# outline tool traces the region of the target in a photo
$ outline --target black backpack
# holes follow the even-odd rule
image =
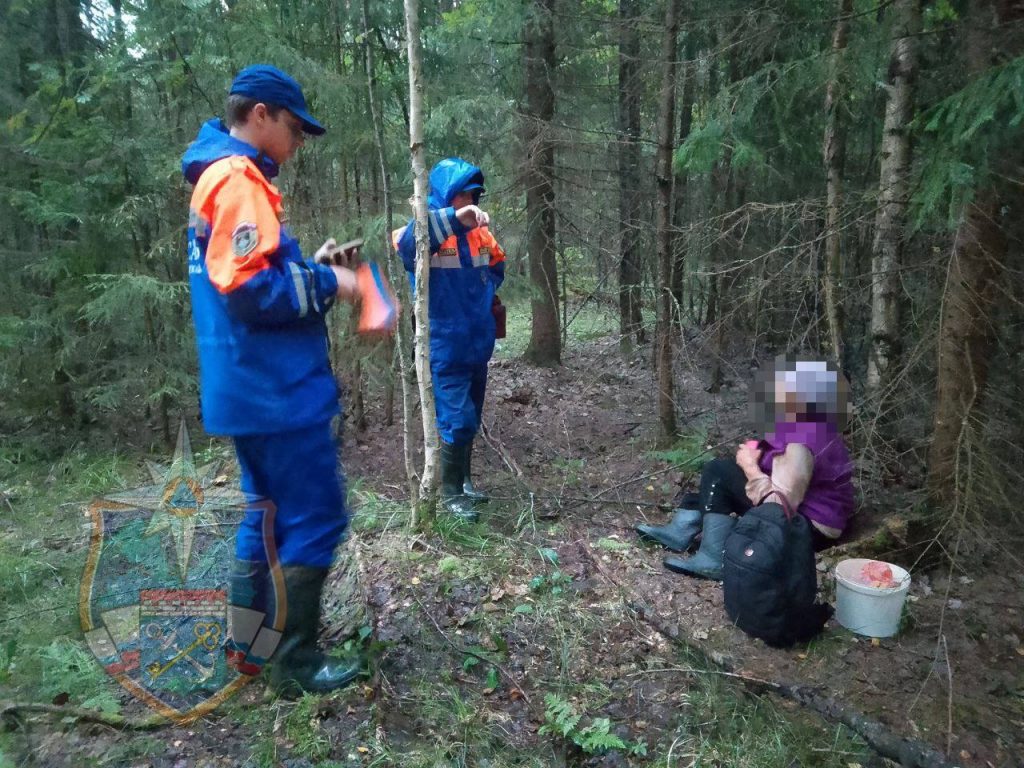
[[[789,503],[781,493],[774,492],[784,503],[762,503],[744,513],[726,540],[724,556],[724,592],[725,608],[729,616],[740,629],[772,646],[783,647],[808,640],[818,634],[832,614],[832,606],[816,603],[817,579],[811,528],[808,519],[790,509]]]

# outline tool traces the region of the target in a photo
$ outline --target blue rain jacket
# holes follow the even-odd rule
[[[199,360],[201,404],[205,429],[211,434],[241,436],[291,431],[328,420],[339,411],[338,389],[329,364],[325,314],[334,302],[338,282],[329,267],[303,259],[298,240],[288,235],[280,193],[269,181],[277,174],[277,165],[249,144],[230,136],[222,121],[215,119],[204,124],[182,159],[182,173],[193,186],[188,229],[188,259],[192,306]]]
[[[470,366],[488,362],[493,352],[495,339],[495,323],[491,308],[495,292],[503,281],[505,254],[487,227],[468,229],[459,222],[451,205],[451,199],[470,184],[483,185],[484,175],[480,169],[459,158],[449,158],[439,162],[432,170],[429,178],[431,190],[428,198],[431,260],[430,269],[429,310],[431,343],[430,350],[432,367],[437,371],[451,366]],[[393,240],[415,289],[415,222],[411,220],[407,226],[393,233]]]

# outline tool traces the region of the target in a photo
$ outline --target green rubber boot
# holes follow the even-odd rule
[[[476,504],[487,504],[490,500],[489,496],[485,493],[477,490],[474,486],[471,477],[471,459],[473,447],[473,441],[471,440],[465,449],[463,468],[463,494]]]
[[[441,440],[441,501],[444,509],[458,519],[468,522],[476,522],[479,518],[473,500],[466,496],[463,489],[467,445],[458,446]]]
[[[703,532],[699,549],[692,557],[687,558],[671,555],[663,561],[665,567],[675,572],[715,580],[722,580],[725,543],[737,522],[736,518],[728,515],[709,513],[703,516]]]
[[[324,694],[343,688],[359,676],[362,665],[348,663],[325,655],[317,647],[317,636],[319,629],[322,591],[329,569],[303,566],[282,566],[282,570],[287,598],[285,622],[281,640],[273,657],[269,683],[272,691],[287,698],[298,697],[305,693]]]
[[[691,509],[675,509],[671,523],[661,526],[654,526],[647,524],[638,524],[634,528],[642,538],[655,541],[675,552],[684,552],[689,549],[694,540],[701,530],[702,524],[702,515],[699,510]]]

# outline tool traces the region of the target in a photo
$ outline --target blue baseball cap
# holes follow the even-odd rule
[[[323,135],[326,129],[307,112],[307,105],[299,83],[280,69],[270,65],[258,64],[246,67],[239,72],[232,83],[229,94],[245,96],[269,104],[286,108],[301,120],[303,132],[313,135]]]

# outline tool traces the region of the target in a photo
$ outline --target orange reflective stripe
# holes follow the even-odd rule
[[[229,293],[269,266],[267,256],[277,250],[280,240],[280,218],[283,214],[279,193],[247,158],[231,157],[214,163],[201,176],[193,193],[192,207],[201,217],[211,223],[206,252],[206,266],[211,282],[222,293]]]
[[[445,240],[441,245],[435,254],[431,256],[430,264],[431,268],[453,269],[457,269],[461,267],[458,250],[458,242],[457,237],[453,235]]]
[[[494,266],[505,260],[505,254],[487,227],[481,227],[468,233],[471,255],[476,266]]]

